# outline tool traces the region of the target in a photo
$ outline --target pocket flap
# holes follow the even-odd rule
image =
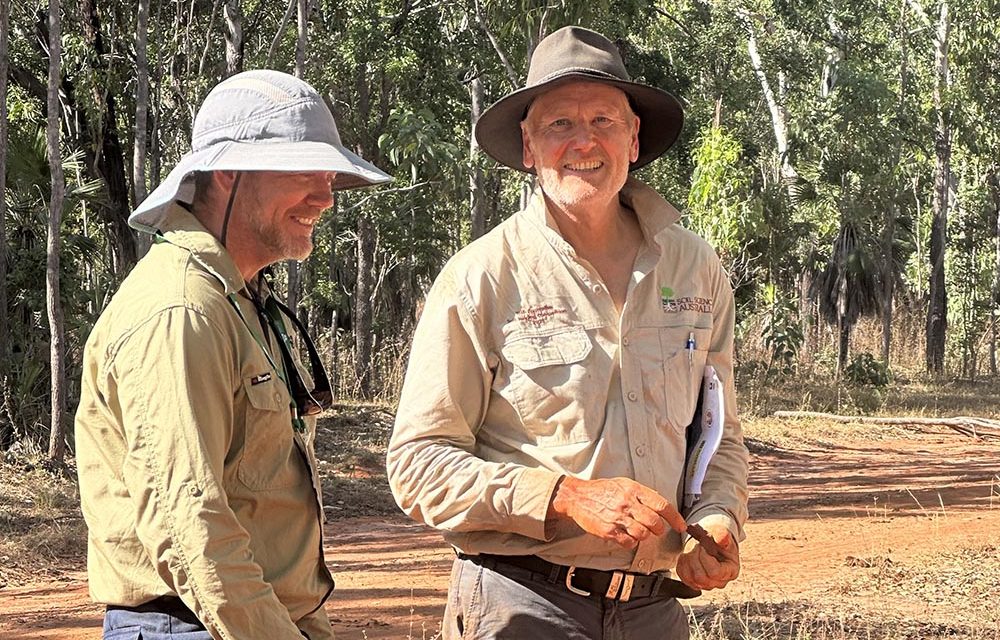
[[[524,371],[531,370],[546,366],[575,363],[585,359],[592,349],[592,343],[584,327],[577,326],[549,335],[522,335],[509,339],[500,349],[506,359]]]
[[[282,381],[273,375],[267,382],[255,382],[255,378],[247,378],[243,381],[249,403],[256,409],[270,411],[288,410],[289,406],[289,400],[280,387]]]

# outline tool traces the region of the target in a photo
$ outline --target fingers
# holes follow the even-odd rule
[[[641,541],[653,536],[664,535],[668,525],[682,532],[686,526],[682,517],[672,504],[653,490],[630,479],[624,478],[585,480],[566,477],[558,486],[551,505],[551,514],[570,518],[585,531],[600,538],[612,541],[626,548],[633,548]]]
[[[722,588],[738,576],[740,569],[738,546],[728,532],[718,533],[716,541],[719,547],[723,551],[724,559],[720,561],[710,555],[700,543],[680,556],[676,568],[676,573],[681,580],[690,586],[704,590]]]
[[[683,517],[674,505],[661,495],[651,489],[640,485],[643,491],[638,496],[639,502],[653,511],[673,529],[679,533],[684,533],[686,529],[687,525]]]

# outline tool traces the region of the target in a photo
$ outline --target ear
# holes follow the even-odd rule
[[[532,168],[534,165],[534,160],[532,152],[530,148],[530,137],[527,126],[525,121],[521,121],[520,125],[522,142],[522,164],[527,168]]]
[[[629,153],[630,162],[633,163],[637,160],[639,153],[639,145],[638,134],[640,126],[640,120],[638,116],[635,116],[632,131]]]
[[[212,176],[212,181],[216,187],[227,191],[231,189],[235,181],[236,176],[238,172],[234,170],[217,170],[211,172]]]

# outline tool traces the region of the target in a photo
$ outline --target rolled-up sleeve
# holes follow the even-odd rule
[[[229,506],[224,486],[224,466],[233,436],[234,396],[239,385],[233,336],[200,313],[182,306],[162,311],[146,321],[127,338],[115,356],[111,371],[117,380],[126,442],[123,481],[135,506],[137,535],[162,579],[200,619],[215,638],[234,639],[258,638],[302,639],[300,633],[251,554],[250,537]]]
[[[486,531],[514,533],[545,541],[545,517],[559,474],[522,465],[486,461],[476,455],[476,435],[486,414],[497,359],[482,336],[468,293],[457,285],[451,270],[446,267],[432,288],[416,330],[393,433],[387,452],[388,479],[397,504],[412,518],[451,532]]]

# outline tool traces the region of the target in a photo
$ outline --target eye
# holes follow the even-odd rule
[[[598,126],[604,127],[609,126],[614,122],[610,117],[601,115],[594,118],[594,124]]]
[[[571,126],[571,121],[567,118],[558,118],[549,123],[549,127],[555,129],[559,130],[563,130]]]

